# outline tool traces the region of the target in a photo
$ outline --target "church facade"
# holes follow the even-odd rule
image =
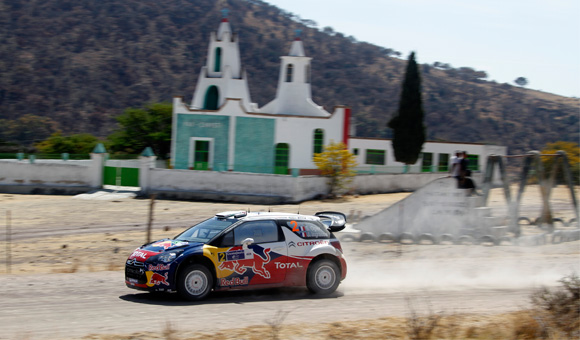
[[[311,58],[305,55],[303,43],[298,34],[291,44],[288,55],[282,55],[276,96],[273,100],[261,107],[251,101],[247,74],[241,64],[238,36],[232,32],[228,19],[224,16],[216,32],[212,32],[207,53],[206,64],[202,67],[191,103],[185,103],[182,97],[174,97],[173,102],[173,126],[171,164],[174,169],[182,169],[247,172],[278,174],[318,174],[313,159],[314,154],[323,151],[323,146],[333,142],[344,142],[356,156],[360,167],[368,166],[373,168],[403,166],[392,158],[391,140],[359,138],[352,136],[350,107],[338,105],[330,113],[312,101],[310,80],[311,68]],[[424,169],[428,162],[437,172],[442,170],[455,150],[466,150],[478,158],[479,168],[489,152],[505,154],[505,147],[488,149],[483,144],[427,143],[420,161]]]

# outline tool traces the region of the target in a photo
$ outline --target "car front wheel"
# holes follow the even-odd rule
[[[340,273],[338,267],[333,261],[327,260],[319,260],[312,264],[308,271],[307,278],[307,286],[310,291],[316,294],[330,294],[336,290],[340,282]]]
[[[213,278],[206,266],[199,264],[192,264],[180,272],[178,283],[178,293],[184,298],[191,301],[196,301],[204,299],[210,292],[213,284]]]

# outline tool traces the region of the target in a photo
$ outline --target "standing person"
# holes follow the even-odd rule
[[[457,179],[459,179],[460,171],[460,165],[461,159],[460,157],[461,155],[459,151],[456,151],[454,156],[452,156],[451,161],[451,169],[450,167],[451,176]]]
[[[459,175],[462,179],[466,177],[470,177],[471,173],[471,170],[469,170],[469,160],[466,151],[463,151],[461,156],[459,170]]]
[[[478,192],[475,183],[471,177],[471,171],[469,168],[469,160],[466,151],[463,151],[461,160],[460,160],[458,186],[460,188],[466,189],[470,189],[469,195],[476,195],[481,196],[482,194]]]

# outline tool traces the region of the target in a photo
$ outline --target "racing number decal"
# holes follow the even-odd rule
[[[295,221],[290,221],[290,223],[288,224],[292,225],[292,231],[295,232],[299,232],[300,230],[298,228],[298,223]]]
[[[226,261],[226,253],[224,252],[219,252],[218,255],[218,262],[222,262]]]

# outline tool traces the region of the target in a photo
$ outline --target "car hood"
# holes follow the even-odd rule
[[[178,240],[168,239],[164,239],[162,240],[156,241],[142,246],[136,249],[131,255],[128,259],[135,259],[140,261],[144,261],[153,256],[165,252],[173,251],[178,250],[192,250],[196,248],[200,248],[205,244],[198,242],[191,242]]]

